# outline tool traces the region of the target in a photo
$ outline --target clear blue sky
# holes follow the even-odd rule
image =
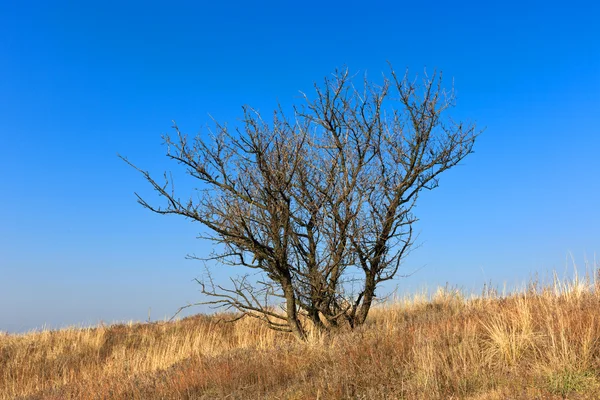
[[[523,282],[536,272],[563,271],[570,251],[580,267],[600,250],[600,7],[596,1],[417,2],[345,1],[325,2],[147,2],[2,2],[0,6],[0,175],[0,330],[21,331],[36,327],[146,319],[150,307],[153,319],[172,315],[179,306],[202,299],[191,279],[202,273],[202,264],[184,259],[186,253],[209,254],[210,244],[194,239],[200,228],[182,219],[157,216],[137,205],[133,192],[150,193],[145,180],[116,157],[118,151],[146,169],[157,172],[172,168],[164,156],[160,135],[169,131],[173,118],[185,132],[194,133],[209,123],[209,113],[220,121],[236,121],[244,103],[268,112],[280,101],[285,107],[300,101],[298,90],[310,92],[312,85],[341,65],[374,78],[387,69],[386,59],[401,71],[408,67],[415,73],[436,68],[454,80],[459,102],[453,115],[487,128],[464,163],[442,176],[440,188],[422,195],[417,210],[420,247],[407,259],[404,272],[423,267],[413,276],[396,282],[402,291],[451,283],[468,290],[480,290],[487,280],[499,285]],[[240,271],[219,270],[219,277]]]

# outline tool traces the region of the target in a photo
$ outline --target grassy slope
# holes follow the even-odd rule
[[[257,322],[245,319],[232,324],[219,323],[215,317],[198,316],[171,323],[103,326],[87,329],[69,329],[14,335],[0,334],[0,399],[202,399],[219,398],[242,399],[337,399],[341,398],[372,399],[600,399],[600,292],[580,282],[502,298],[490,296],[468,299],[453,291],[441,291],[430,301],[419,298],[398,302],[373,310],[367,326],[353,332],[343,332],[327,337],[314,335],[308,343],[299,343],[287,335],[267,330]]]

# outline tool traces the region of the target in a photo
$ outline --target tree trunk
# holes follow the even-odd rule
[[[286,310],[287,320],[290,328],[292,332],[298,339],[303,341],[306,340],[306,335],[302,326],[298,318],[295,295],[291,281],[291,278],[285,276],[282,282],[282,286],[284,294],[286,301]]]
[[[309,319],[313,322],[315,328],[319,331],[324,331],[327,329],[320,317],[319,312],[315,307],[314,309],[310,310],[308,314]]]
[[[367,276],[365,282],[365,286],[362,304],[354,320],[354,327],[361,325],[365,322],[373,301],[375,297],[375,293],[376,285],[374,277],[370,276]]]

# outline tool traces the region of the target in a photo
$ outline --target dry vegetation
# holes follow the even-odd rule
[[[255,320],[244,319],[232,324],[219,323],[216,316],[197,316],[170,323],[116,325],[12,335],[0,334],[0,399],[398,399],[600,399],[600,293],[589,280],[574,280],[567,284],[558,282],[543,289],[532,285],[521,293],[505,296],[488,293],[467,299],[458,290],[440,290],[430,299],[420,296],[374,308],[366,325],[354,331],[327,336],[312,335],[306,343],[298,342],[288,334],[271,331]]]

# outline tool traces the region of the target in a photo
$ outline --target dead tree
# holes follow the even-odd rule
[[[209,233],[203,237],[215,243],[218,253],[212,257],[224,263],[261,271],[263,279],[252,281],[246,277],[232,279],[233,287],[218,286],[210,280],[200,282],[204,294],[213,298],[208,303],[238,310],[241,316],[258,317],[274,329],[290,332],[304,340],[308,321],[321,330],[329,330],[344,324],[353,328],[365,322],[380,283],[393,279],[413,242],[413,208],[421,190],[436,188],[440,173],[454,166],[471,152],[478,133],[473,124],[464,124],[445,117],[445,112],[454,105],[454,93],[442,87],[441,74],[424,78],[420,84],[406,76],[398,77],[392,69],[391,76],[378,85],[364,79],[357,88],[347,71],[337,71],[321,85],[315,85],[315,97],[304,96],[305,103],[289,119],[279,108],[267,122],[253,108],[245,107],[242,122],[236,130],[217,123],[215,129],[191,139],[174,126],[175,135],[164,137],[169,158],[184,166],[187,173],[200,185],[192,195],[183,200],[175,194],[169,178],[160,183],[147,172],[137,168],[165,202],[162,206],[154,206],[138,195],[138,202],[155,213],[180,215],[203,224]]]

